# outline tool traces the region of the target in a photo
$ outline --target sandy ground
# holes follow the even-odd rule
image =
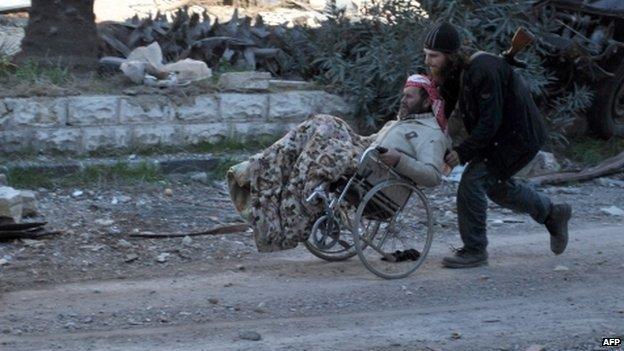
[[[439,263],[449,251],[449,244],[459,246],[454,211],[454,183],[427,192],[436,218],[434,245],[424,265],[407,279],[387,281],[370,274],[356,257],[346,262],[330,263],[319,260],[303,248],[272,254],[257,254],[250,233],[166,239],[135,239],[128,234],[138,231],[167,232],[191,232],[238,220],[220,182],[190,180],[187,176],[173,176],[160,183],[127,186],[99,184],[84,188],[39,189],[40,207],[51,228],[64,230],[65,234],[47,240],[0,242],[0,256],[8,260],[0,269],[0,350],[449,350],[525,350],[530,344],[541,344],[548,350],[599,350],[600,337],[624,335],[623,269],[624,217],[605,215],[602,208],[624,205],[624,188],[587,183],[565,187],[549,187],[542,189],[556,201],[573,203],[575,213],[568,250],[559,257],[549,252],[547,232],[529,218],[492,205],[489,212],[490,266],[464,270],[445,270]],[[163,188],[172,188],[173,196],[163,195]],[[259,341],[248,340],[247,331],[252,333]],[[165,252],[166,260],[157,260]]]

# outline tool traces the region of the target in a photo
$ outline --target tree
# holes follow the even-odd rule
[[[76,69],[90,69],[96,66],[97,60],[98,38],[93,9],[95,0],[32,0],[29,16],[29,21],[25,31],[25,36],[22,42],[22,52],[15,57],[17,62],[31,61],[46,65],[59,65],[63,67],[70,67]]]

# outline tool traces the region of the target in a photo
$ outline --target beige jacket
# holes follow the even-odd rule
[[[450,138],[442,131],[434,117],[431,113],[412,115],[405,119],[388,122],[377,134],[372,146],[380,146],[397,149],[402,155],[398,163],[394,168],[400,174],[410,179],[421,186],[432,187],[440,184],[446,151],[452,147]]]

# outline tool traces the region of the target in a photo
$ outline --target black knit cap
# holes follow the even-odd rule
[[[461,46],[461,42],[459,33],[454,26],[447,22],[442,23],[434,26],[425,37],[424,43],[424,47],[431,50],[440,51],[446,53],[452,53],[458,50]]]

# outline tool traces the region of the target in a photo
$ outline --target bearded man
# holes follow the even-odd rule
[[[355,173],[361,155],[368,147],[380,147],[388,150],[380,155],[381,160],[399,173],[421,186],[434,186],[440,184],[444,161],[444,156],[450,146],[450,140],[445,133],[446,123],[443,103],[431,81],[423,75],[413,75],[408,78],[404,88],[397,120],[388,122],[378,133],[366,137],[358,135],[341,119],[327,115],[317,115],[300,124],[275,143],[260,153],[253,156],[247,161],[234,166],[228,171],[226,179],[234,206],[244,219],[250,223],[258,251],[267,252],[293,248],[308,237],[312,225],[323,209],[320,205],[308,205],[305,200],[319,184],[336,184],[343,175],[348,176]]]
[[[461,42],[459,32],[450,23],[443,23],[433,27],[427,35],[424,44],[425,62],[440,87],[440,92],[447,106],[457,106],[457,113],[469,135],[445,157],[446,163],[453,167],[459,164],[467,164],[458,188],[457,199],[458,227],[464,246],[452,255],[443,259],[443,266],[450,268],[474,267],[487,264],[486,214],[488,197],[500,206],[531,215],[534,220],[545,225],[550,235],[550,247],[552,252],[558,255],[564,252],[568,241],[568,222],[571,216],[571,207],[566,204],[555,204],[546,196],[510,178],[531,161],[545,142],[547,134],[542,117],[525,84],[503,57],[483,52],[478,52],[469,57],[461,53]]]

